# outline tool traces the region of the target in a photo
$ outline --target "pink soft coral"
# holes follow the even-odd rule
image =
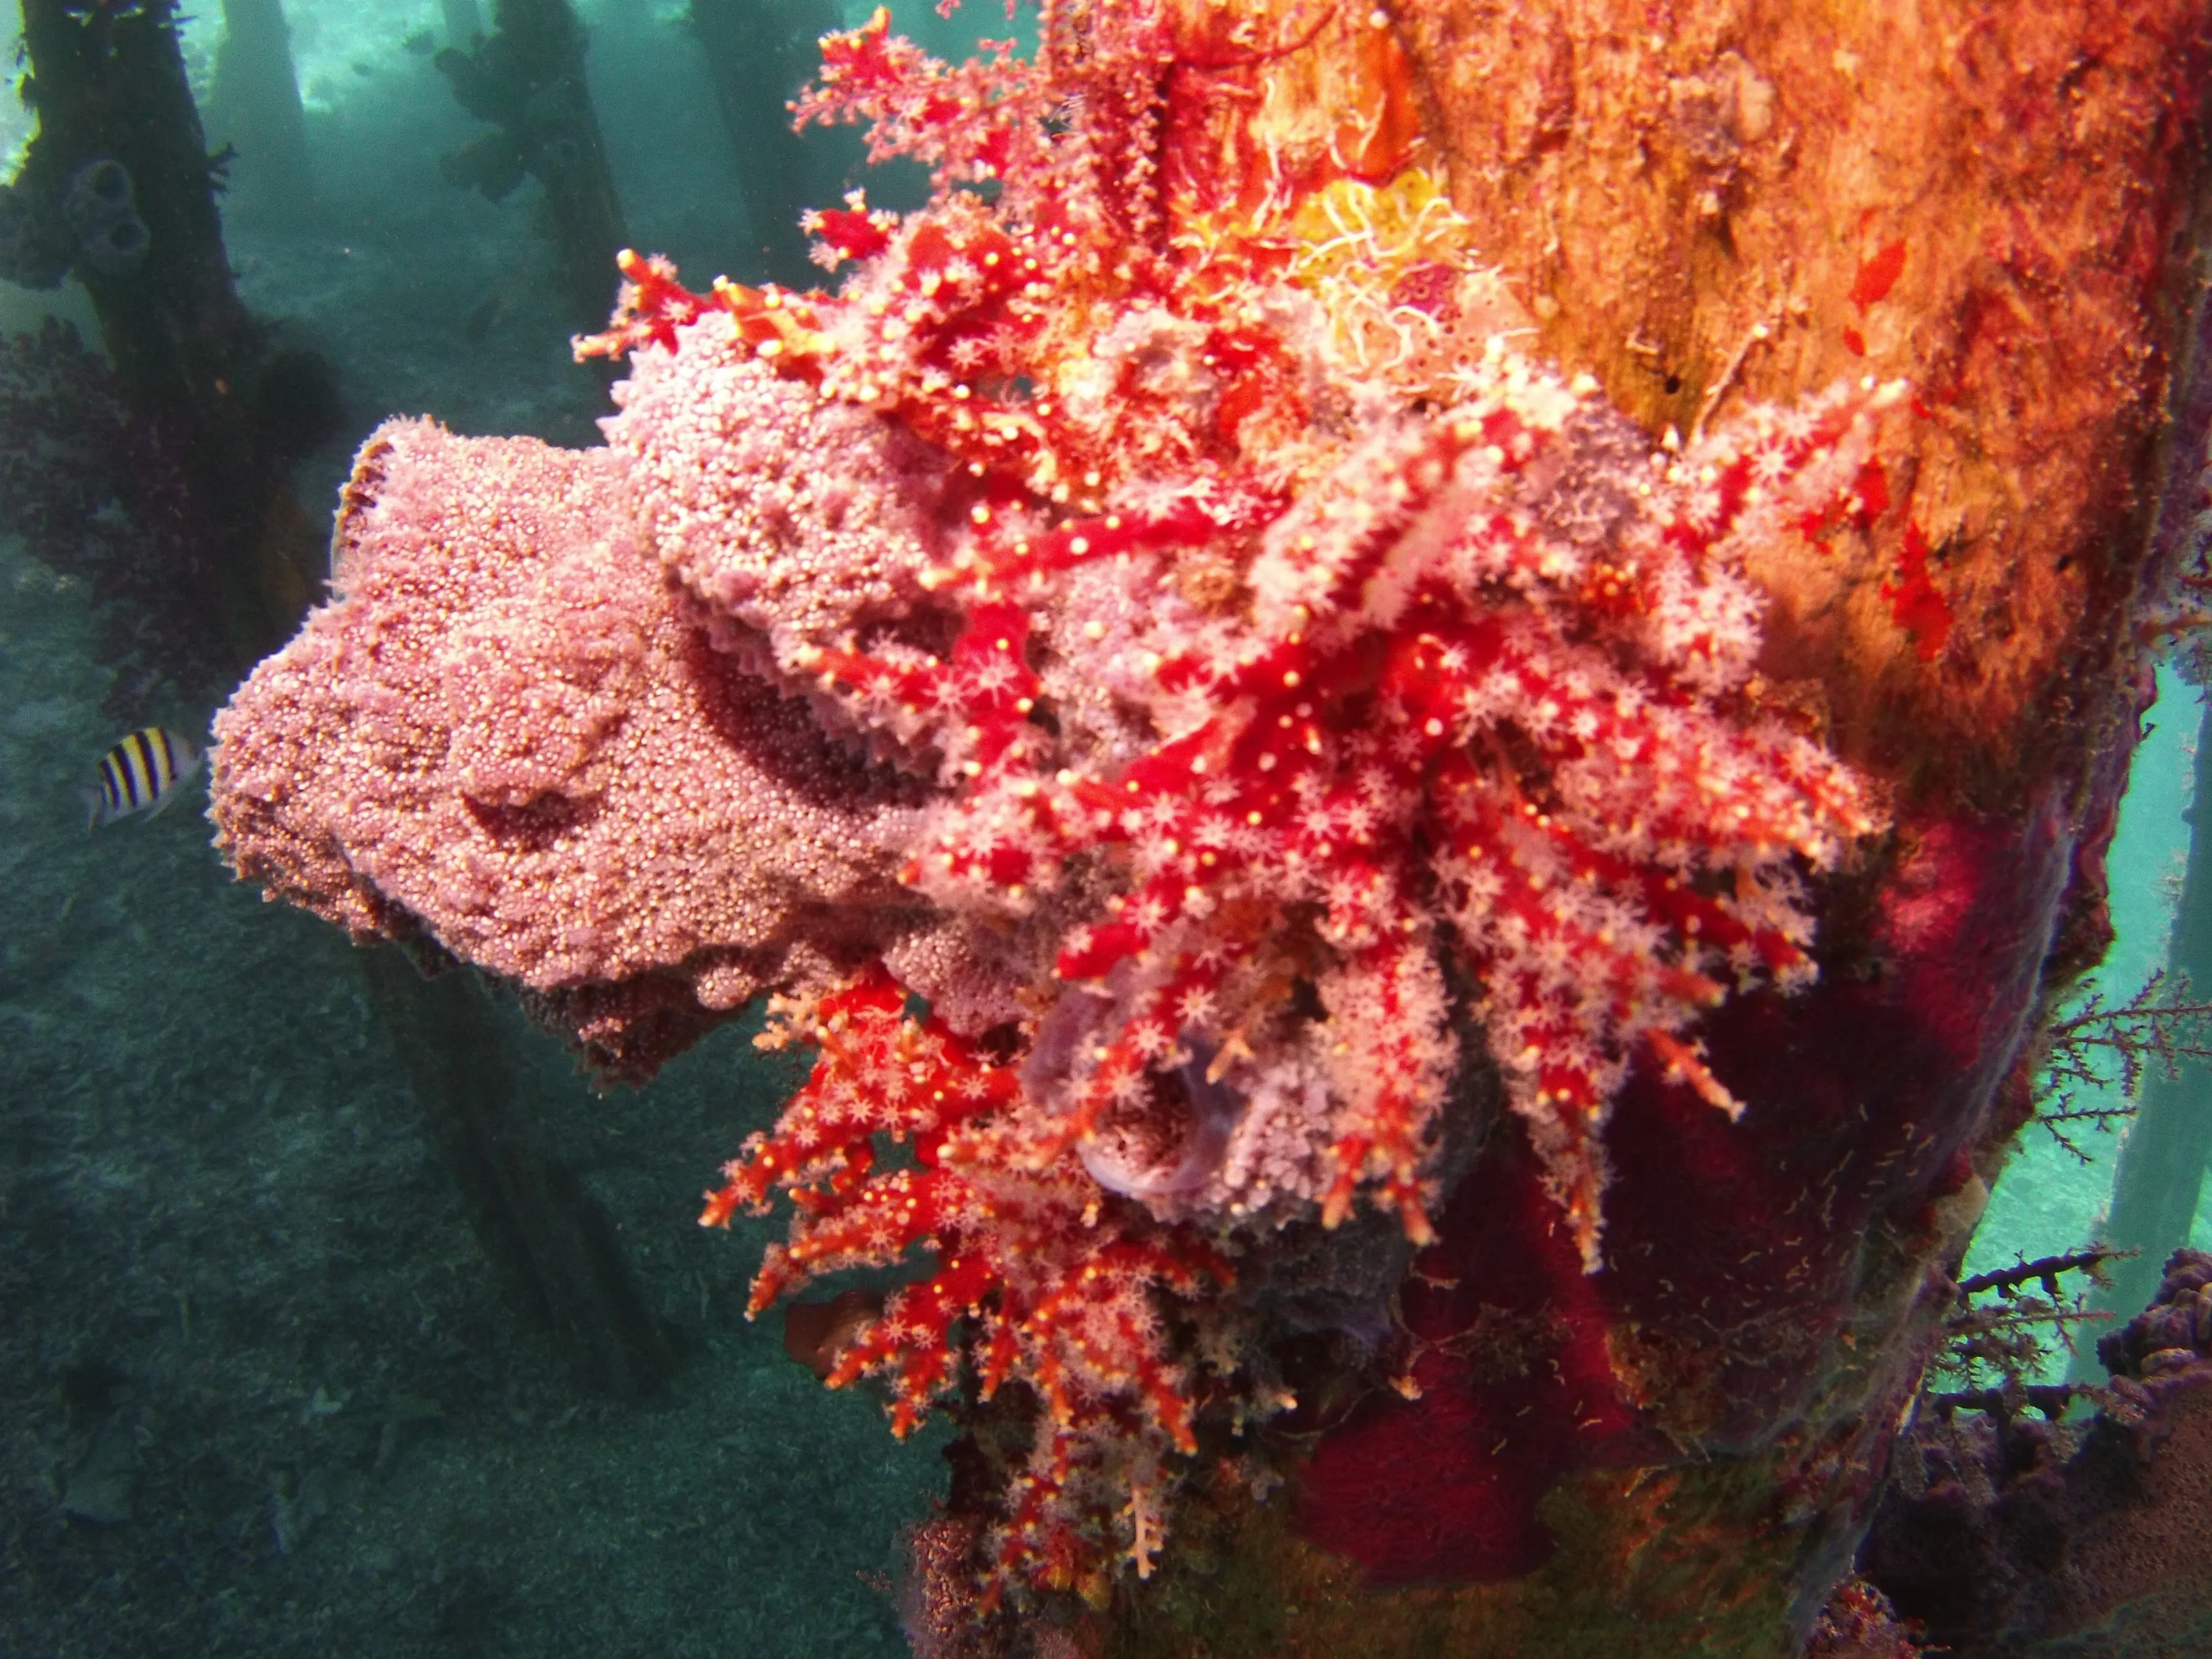
[[[1639,1053],[1731,1115],[1741,1109],[1700,1056],[1697,1019],[1734,988],[1809,979],[1808,877],[1832,867],[1878,818],[1855,776],[1753,695],[1760,606],[1742,556],[1850,514],[1893,387],[1861,383],[1656,450],[1586,380],[1559,376],[1515,348],[1510,297],[1473,264],[1473,233],[1420,173],[1216,140],[1198,90],[1288,51],[1182,39],[1163,8],[1048,9],[1038,58],[945,69],[871,24],[827,43],[829,72],[805,113],[874,120],[878,149],[930,163],[938,198],[903,221],[851,204],[817,228],[855,266],[839,295],[681,288],[666,263],[626,256],[624,310],[592,349],[632,359],[608,445],[546,497],[586,520],[574,554],[643,630],[604,666],[630,689],[607,707],[561,632],[560,568],[520,562],[494,595],[536,643],[520,658],[479,624],[484,601],[406,590],[430,558],[401,535],[362,537],[349,592],[225,715],[216,812],[240,866],[366,927],[415,917],[450,948],[569,997],[621,998],[672,974],[712,1006],[774,977],[792,992],[785,1031],[823,1049],[813,1079],[710,1201],[708,1219],[789,1193],[791,1242],[763,1271],[756,1306],[813,1273],[933,1250],[937,1266],[854,1339],[833,1375],[890,1372],[901,1427],[969,1372],[981,1395],[1018,1380],[1043,1415],[994,1536],[1000,1577],[1096,1588],[1115,1549],[1151,1559],[1171,1457],[1194,1447],[1203,1398],[1259,1413],[1279,1396],[1247,1349],[1233,1261],[1285,1225],[1344,1223],[1364,1195],[1425,1241],[1446,1165],[1480,1138],[1479,1079],[1495,1067],[1588,1267],[1599,1263],[1607,1110]],[[728,757],[653,746],[648,713],[724,680],[773,692],[774,724],[803,715],[822,797],[789,803],[741,769],[738,793],[700,788]],[[394,716],[383,678],[465,659],[477,695],[445,698],[411,742],[408,794],[366,815],[318,780],[307,736],[337,757]],[[301,719],[302,653],[388,625],[414,646],[387,664],[344,650]],[[412,876],[450,825],[489,838],[463,888]],[[551,790],[622,836],[518,819]],[[459,522],[507,499],[463,468],[442,477]],[[662,854],[671,831],[712,819],[711,858]],[[759,732],[691,726],[684,739],[745,753]],[[399,523],[388,484],[368,479],[368,526]],[[562,860],[637,894],[616,913]]]

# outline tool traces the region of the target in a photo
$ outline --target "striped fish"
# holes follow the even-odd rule
[[[86,792],[92,828],[143,811],[161,809],[199,771],[203,757],[185,738],[161,726],[147,726],[122,738],[101,758],[99,764],[100,782],[97,790]]]

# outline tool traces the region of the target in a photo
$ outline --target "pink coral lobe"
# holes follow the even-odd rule
[[[242,874],[363,936],[427,930],[446,950],[553,997],[678,975],[705,1007],[733,1008],[788,974],[790,952],[836,949],[845,929],[823,919],[841,908],[856,918],[896,893],[885,848],[913,815],[905,785],[823,737],[799,702],[702,646],[648,562],[639,557],[611,453],[561,452],[529,440],[459,439],[428,422],[389,422],[367,444],[338,538],[338,597],[246,685],[216,723],[219,843]],[[604,1055],[635,1070],[657,1045],[632,1051],[620,1018],[597,1033]]]

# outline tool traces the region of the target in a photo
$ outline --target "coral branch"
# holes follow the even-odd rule
[[[959,1377],[963,1352],[981,1401],[1014,1380],[1033,1390],[1042,1410],[1034,1452],[994,1547],[998,1571],[1065,1588],[1101,1559],[1119,1515],[1158,1484],[1168,1455],[1196,1451],[1191,1378],[1168,1346],[1162,1297],[1190,1298],[1231,1282],[1228,1262],[1186,1229],[1159,1227],[1138,1207],[1109,1197],[1070,1157],[1036,1170],[1008,1156],[1004,1141],[1024,1103],[1013,1070],[988,1064],[939,1020],[908,1016],[904,989],[878,968],[817,999],[779,1001],[765,1047],[805,1041],[820,1051],[813,1072],[771,1134],[756,1135],[708,1200],[702,1224],[725,1225],[739,1206],[763,1210],[778,1188],[793,1201],[790,1242],[772,1252],[754,1284],[749,1317],[823,1273],[899,1263],[918,1244],[936,1256],[928,1277],[899,1289],[836,1356],[826,1381],[834,1389],[874,1373],[891,1379],[893,1432],[905,1436]],[[878,1171],[878,1137],[911,1146],[915,1168]],[[1124,1528],[1115,1547],[1147,1559],[1158,1543],[1158,1526]]]

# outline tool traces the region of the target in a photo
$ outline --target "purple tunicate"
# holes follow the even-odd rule
[[[124,164],[112,158],[95,158],[80,166],[70,179],[61,200],[61,216],[76,240],[80,264],[95,274],[110,276],[126,276],[143,261],[150,245],[150,233],[136,209],[134,182]]]
[[[1175,1073],[1190,1110],[1191,1124],[1171,1160],[1133,1164],[1110,1134],[1092,1139],[1080,1146],[1079,1156],[1092,1177],[1109,1191],[1144,1200],[1185,1197],[1200,1191],[1218,1175],[1227,1155],[1230,1140],[1246,1109],[1240,1093],[1207,1074],[1216,1050],[1202,1042],[1186,1041],[1192,1055]],[[1048,1100],[1066,1091],[1085,1046],[1097,1041],[1097,1033],[1119,1024],[1127,1008],[1125,965],[1108,979],[1106,992],[1074,986],[1066,990],[1039,1025],[1022,1068],[1022,1085],[1031,1099]]]
[[[1192,1124],[1174,1164],[1137,1170],[1125,1164],[1105,1139],[1094,1139],[1081,1146],[1079,1154],[1087,1171],[1107,1190],[1143,1200],[1189,1196],[1203,1189],[1220,1171],[1232,1135],[1244,1112],[1244,1100],[1236,1091],[1206,1075],[1213,1053],[1210,1045],[1193,1043],[1194,1055],[1176,1071],[1191,1110]]]
[[[142,263],[150,246],[150,235],[143,222],[134,215],[115,221],[94,235],[81,240],[80,248],[84,263],[102,275],[126,276]]]

